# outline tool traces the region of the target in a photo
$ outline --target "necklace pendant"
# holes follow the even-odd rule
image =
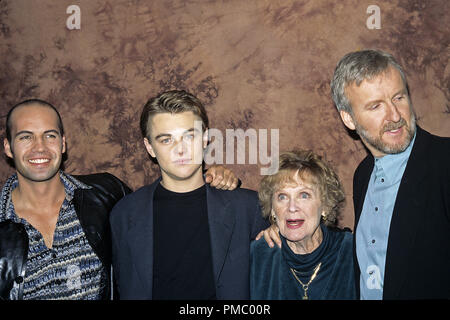
[[[320,269],[322,262],[320,262],[315,268],[313,274],[308,282],[309,283],[304,284],[297,276],[296,272],[293,268],[289,268],[292,273],[294,277],[302,287],[304,292],[304,297],[303,295],[302,300],[309,300],[307,293],[309,286],[311,283],[316,277]]]

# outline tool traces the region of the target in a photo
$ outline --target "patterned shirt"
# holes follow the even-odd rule
[[[356,231],[356,250],[358,262],[360,269],[360,298],[363,300],[381,300],[383,296],[383,291],[386,256],[390,225],[396,199],[401,180],[405,169],[415,140],[415,135],[410,144],[406,150],[398,154],[389,154],[379,158],[375,158],[375,164],[369,182],[359,222]]]
[[[24,219],[17,216],[12,200],[12,192],[18,185],[17,174],[12,175],[7,181],[1,192],[0,221],[9,220],[23,224],[28,235],[29,245],[25,276],[23,283],[23,300],[40,299],[49,299],[54,300],[63,299],[95,300],[101,298],[103,291],[106,287],[106,275],[103,265],[89,244],[78,218],[72,201],[75,189],[87,189],[91,188],[64,172],[60,171],[60,178],[64,185],[66,195],[60,210],[54,234],[52,249],[47,247],[40,232]],[[12,292],[12,297],[18,299],[19,284],[15,283]]]

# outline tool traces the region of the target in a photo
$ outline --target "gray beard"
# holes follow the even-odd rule
[[[377,150],[385,154],[397,154],[402,152],[406,150],[410,144],[413,137],[416,131],[416,122],[415,117],[413,113],[411,113],[410,126],[408,126],[406,121],[402,117],[399,122],[395,123],[388,124],[384,126],[382,131],[378,137],[374,137],[369,134],[366,129],[361,126],[354,120],[356,131],[362,140]],[[405,126],[407,133],[407,137],[404,143],[395,145],[391,145],[387,144],[382,141],[382,135],[385,131],[392,130],[402,127]]]

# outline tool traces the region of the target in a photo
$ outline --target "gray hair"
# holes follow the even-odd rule
[[[354,83],[359,86],[363,80],[372,78],[379,75],[385,71],[391,66],[395,68],[399,71],[409,96],[409,90],[405,74],[401,66],[391,54],[378,50],[364,50],[349,53],[344,56],[337,64],[331,84],[331,91],[333,100],[339,112],[340,111],[345,111],[352,115],[353,114],[351,105],[345,94],[346,87]]]

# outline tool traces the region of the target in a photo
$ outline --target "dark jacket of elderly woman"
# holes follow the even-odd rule
[[[291,300],[304,298],[304,291],[302,286],[293,275],[291,268],[298,270],[297,277],[306,285],[311,278],[316,266],[321,263],[320,269],[308,289],[308,298],[314,300],[337,300],[356,299],[356,293],[352,252],[353,240],[351,232],[327,227],[321,224],[323,235],[323,241],[316,250],[309,254],[303,255],[298,255],[293,252],[286,243],[286,239],[282,237],[282,248],[275,247],[270,248],[263,238],[251,244],[251,260],[250,285],[251,299],[262,300]]]
[[[264,177],[261,182],[258,194],[264,218],[270,218],[274,226],[278,228],[282,246],[270,248],[263,239],[251,243],[250,297],[254,299],[311,299],[315,300],[356,299],[356,291],[353,258],[353,237],[349,229],[341,230],[334,227],[345,196],[337,175],[328,164],[319,156],[310,151],[300,150],[281,154],[278,173]]]

